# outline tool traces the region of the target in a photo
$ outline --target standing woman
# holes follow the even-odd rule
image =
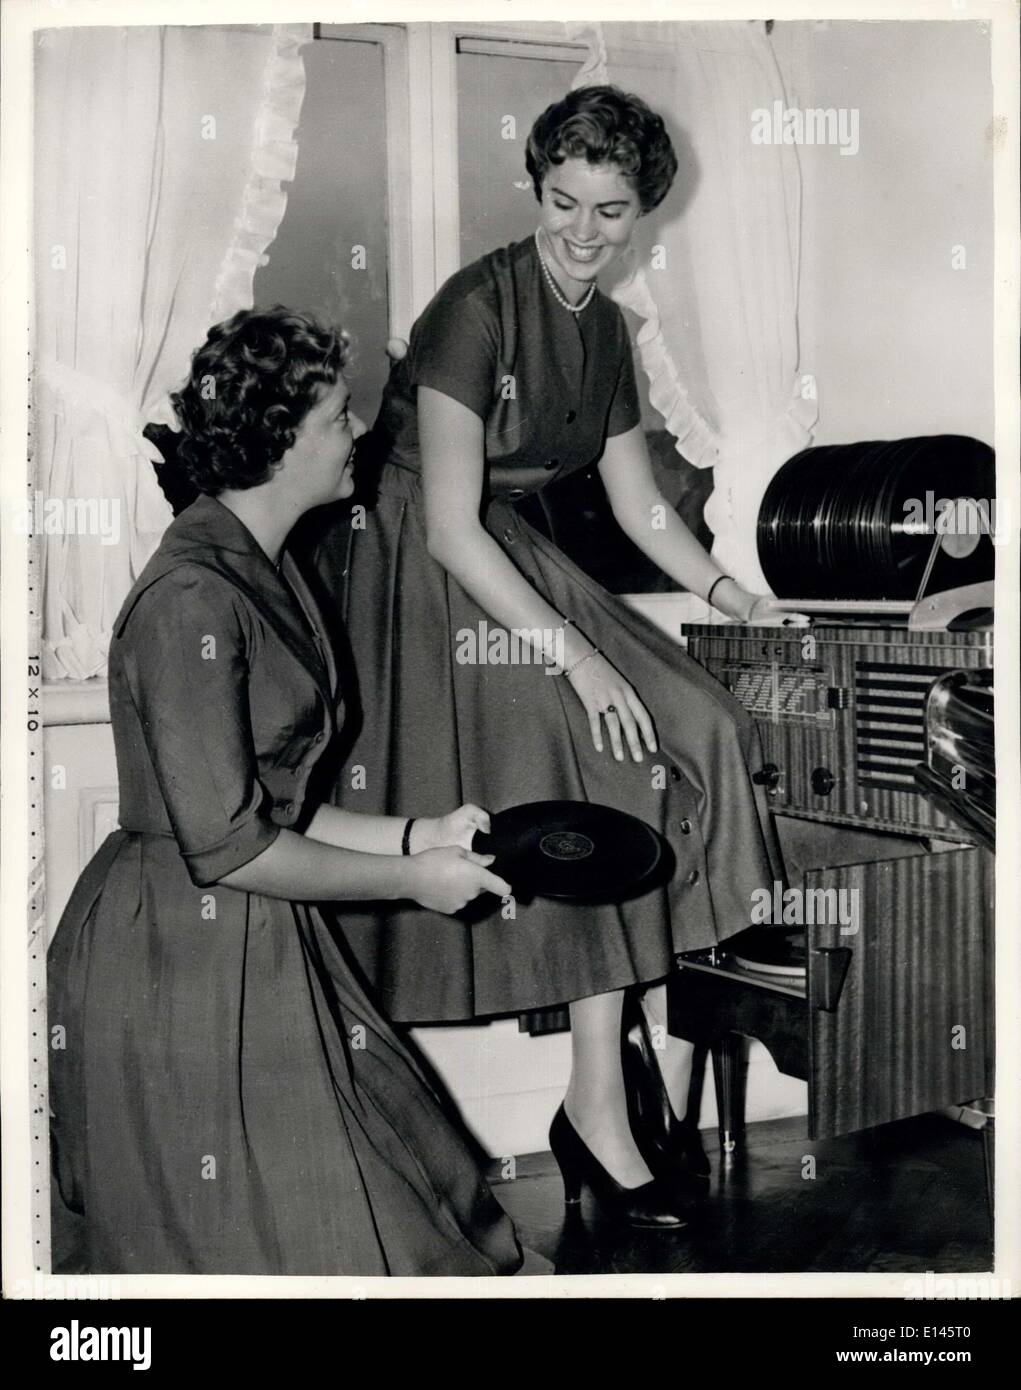
[[[438,1275],[511,1273],[522,1261],[514,1232],[406,1049],[364,994],[336,936],[311,900],[413,899],[432,914],[455,912],[481,893],[509,891],[481,857],[459,848],[488,817],[473,806],[432,821],[359,815],[316,803],[309,782],[336,729],[344,698],[319,614],[284,543],[304,511],[351,493],[353,444],[363,428],[350,411],[343,369],[346,339],[303,316],[278,310],[242,313],[211,331],[174,403],[183,431],[178,455],[201,496],[174,521],[122,607],[110,642],[109,687],[120,791],[120,821],[82,875],[57,930],[49,958],[50,1024],[67,1042],[51,1054],[56,1233],[73,1231],[72,1272],[124,1273]]]
[[[619,308],[597,290],[597,278],[628,248],[636,220],[666,197],[678,165],[662,120],[639,99],[604,85],[575,90],[541,114],[529,136],[526,160],[541,210],[536,235],[486,255],[449,278],[413,327],[407,356],[392,368],[373,436],[382,465],[376,506],[363,529],[335,519],[315,547],[319,574],[346,614],[373,614],[352,633],[364,724],[336,796],[341,805],[383,813],[398,805],[425,812],[465,796],[498,809],[530,800],[573,798],[619,807],[658,827],[677,857],[672,881],[620,905],[593,907],[538,900],[493,910],[470,926],[411,908],[383,909],[348,918],[351,942],[390,1014],[398,1020],[449,1020],[536,1009],[570,1001],[573,1069],[551,1137],[571,1199],[583,1179],[609,1207],[635,1224],[678,1225],[684,1220],[666,1176],[672,1170],[708,1172],[695,1126],[684,1122],[691,1050],[677,1038],[654,1050],[672,1115],[656,1152],[674,1160],[662,1168],[629,1127],[620,1048],[622,990],[664,980],[677,952],[709,946],[747,926],[752,892],[780,874],[764,796],[750,781],[759,756],[754,724],[728,693],[665,635],[595,583],[516,514],[515,500],[597,462],[615,517],[626,534],[671,577],[737,619],[754,617],[758,599],[720,571],[659,493],[648,461],[626,328]],[[485,624],[561,635],[564,672],[554,677],[540,664],[472,665],[458,659]],[[644,994],[649,1021],[665,1022],[665,988]]]

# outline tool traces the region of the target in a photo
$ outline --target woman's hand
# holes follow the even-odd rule
[[[757,623],[765,623],[774,624],[781,615],[783,623],[788,626],[805,626],[811,621],[805,614],[792,610],[788,611],[778,607],[776,599],[771,595],[762,595],[753,593],[735,585],[739,598],[740,606],[736,612],[731,612],[731,616],[735,616],[740,621],[752,624]]]
[[[743,596],[746,603],[744,622],[753,623],[776,618],[776,613],[773,608],[773,601],[772,596],[755,594],[742,589]]]
[[[774,619],[776,615],[773,607],[774,601],[771,595],[760,595],[747,590],[728,575],[716,584],[712,604],[715,609],[738,621],[749,623]]]
[[[623,743],[625,739],[635,762],[642,762],[642,738],[650,752],[656,752],[655,732],[651,718],[635,691],[606,658],[598,653],[582,661],[566,678],[587,711],[594,745],[598,753],[603,751],[601,719],[605,719],[614,758],[619,761],[624,759]]]
[[[744,610],[746,615],[740,620],[749,623],[764,623],[775,624],[779,618],[785,626],[808,626],[811,621],[808,615],[794,609],[784,609],[772,595],[757,595],[748,591],[741,590],[746,606]]]
[[[443,817],[417,819],[412,827],[409,845],[410,850],[414,854],[430,849],[448,846],[459,846],[470,851],[474,834],[478,831],[488,834],[490,830],[490,816],[485,810],[472,804],[467,804]]]
[[[495,856],[478,854],[456,847],[450,846],[426,850],[414,855],[406,862],[411,876],[411,896],[424,907],[450,915],[457,912],[483,893],[490,892],[502,897],[511,894],[511,887],[506,881],[488,870]]]

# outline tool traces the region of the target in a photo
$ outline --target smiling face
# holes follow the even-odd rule
[[[548,255],[552,253],[552,273],[563,293],[575,303],[583,296],[591,282],[627,249],[641,208],[631,180],[612,164],[593,165],[580,158],[570,158],[558,165],[551,165],[542,182],[541,223],[545,235],[541,240]]]
[[[365,425],[349,409],[350,391],[342,374],[333,385],[325,390],[297,430],[294,443],[284,456],[290,484],[301,489],[307,500],[307,508],[349,497],[354,490],[353,461],[355,441],[365,433]]]

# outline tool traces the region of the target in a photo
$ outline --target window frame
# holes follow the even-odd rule
[[[378,44],[383,50],[386,131],[389,325],[391,335],[407,339],[412,324],[444,282],[460,268],[460,210],[458,128],[457,61],[460,51],[583,64],[591,52],[584,38],[567,38],[564,22],[486,23],[425,21],[408,23],[314,24],[313,41],[335,40]]]
[[[460,267],[460,192],[459,188],[457,58],[465,43],[465,52],[573,63],[567,55],[572,52],[580,65],[589,57],[589,46],[581,39],[567,40],[563,23],[538,21],[532,24],[466,23],[429,24],[431,30],[434,164],[437,191],[442,187],[444,194],[435,225],[436,289]]]
[[[431,143],[423,138],[431,127],[427,57],[421,40],[429,26],[386,23],[338,24],[316,23],[313,27],[313,42],[349,42],[369,44],[381,48],[383,61],[385,145],[387,162],[386,193],[388,323],[390,336],[407,337],[414,319],[434,293]]]

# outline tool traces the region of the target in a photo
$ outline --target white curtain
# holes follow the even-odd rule
[[[81,679],[104,674],[111,626],[123,598],[172,517],[151,468],[158,454],[140,433],[146,421],[172,421],[167,394],[185,378],[190,357],[211,324],[252,303],[252,278],[279,226],[287,200],[280,183],[294,178],[297,153],[294,134],[305,90],[301,45],[312,37],[310,24],[255,28],[203,27],[77,28],[41,31],[37,40],[35,98],[35,245],[33,375],[35,523],[44,533],[43,662],[46,679]]]
[[[754,143],[753,113],[784,101],[784,85],[762,22],[646,23],[568,25],[570,36],[587,40],[590,55],[574,86],[611,82],[640,96],[664,117],[678,152],[681,170],[662,207],[639,222],[633,256],[610,293],[638,317],[637,351],[648,380],[650,398],[689,463],[714,468],[714,489],[704,513],[715,538],[713,553],[723,568],[752,590],[767,590],[757,559],[755,532],[759,503],[771,477],[785,460],[809,443],[817,412],[813,381],[799,363],[797,320],[800,214],[800,171],[795,146]]]

